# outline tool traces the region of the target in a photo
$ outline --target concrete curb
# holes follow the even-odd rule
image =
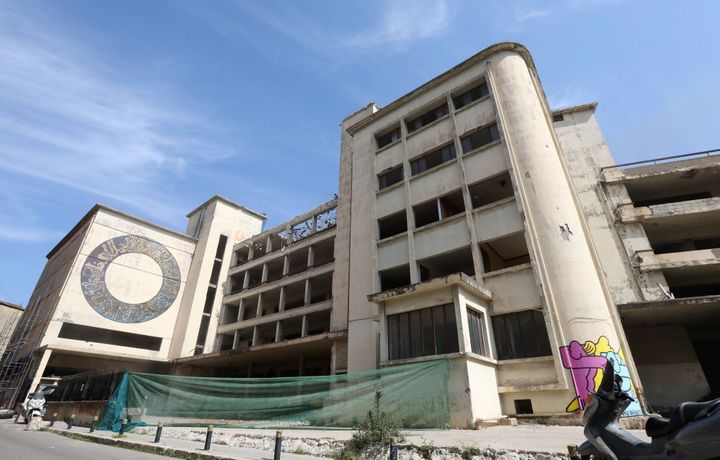
[[[216,453],[208,452],[200,450],[190,450],[167,447],[156,444],[120,438],[109,438],[88,433],[74,432],[56,428],[42,428],[41,431],[46,431],[69,438],[75,439],[137,451],[190,460],[237,460],[237,457],[229,457]]]

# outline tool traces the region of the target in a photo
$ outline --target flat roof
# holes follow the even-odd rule
[[[24,311],[24,308],[23,308],[19,305],[9,302],[2,300],[0,300],[0,305],[3,306]]]
[[[522,44],[515,42],[499,42],[486,48],[413,90],[397,99],[385,107],[381,107],[378,111],[359,121],[348,128],[348,133],[353,134],[358,130],[375,120],[382,117],[389,112],[405,104],[416,97],[430,90],[455,75],[469,67],[485,60],[492,55],[502,51],[512,51],[517,53],[523,57],[534,76],[539,79],[532,57],[528,49]],[[542,86],[540,84],[540,90],[543,95],[543,99],[546,100]],[[359,112],[357,111],[352,114],[349,117]]]
[[[152,227],[156,229],[173,235],[180,238],[196,243],[197,239],[186,234],[160,225],[138,217],[101,204],[95,204],[78,222],[51,250],[45,257],[49,259],[58,251],[99,211],[102,210],[115,214],[127,219]]]
[[[264,220],[267,218],[266,214],[255,211],[248,208],[238,203],[220,195],[216,194],[188,213],[185,217],[189,217],[210,203],[214,201],[221,201],[237,209],[240,209],[244,211],[254,215],[259,218]]]

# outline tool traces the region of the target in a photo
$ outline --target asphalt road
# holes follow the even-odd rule
[[[79,460],[125,460],[129,459],[148,460],[167,460],[169,457],[137,452],[125,449],[66,438],[49,432],[29,431],[24,431],[25,425],[12,423],[13,418],[0,420],[0,458],[11,460],[52,460],[56,459]]]

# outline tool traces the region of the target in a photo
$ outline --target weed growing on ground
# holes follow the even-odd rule
[[[427,439],[423,438],[423,442],[421,446],[417,446],[416,449],[423,459],[430,460],[435,449],[435,447],[432,441],[428,441]]]
[[[461,456],[463,460],[471,460],[473,456],[478,456],[482,453],[481,452],[480,450],[474,447],[464,447],[461,453]]]
[[[381,410],[382,390],[376,389],[373,407],[369,410],[367,415],[356,427],[356,431],[347,445],[339,454],[340,460],[349,460],[361,458],[374,458],[387,452],[392,444],[403,441],[400,431],[402,427],[402,421],[397,417]]]

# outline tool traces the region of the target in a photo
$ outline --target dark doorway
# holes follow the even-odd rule
[[[720,340],[700,340],[692,342],[699,362],[702,368],[711,391],[709,398],[716,398],[720,397],[720,363],[717,359],[717,351],[720,346]]]

